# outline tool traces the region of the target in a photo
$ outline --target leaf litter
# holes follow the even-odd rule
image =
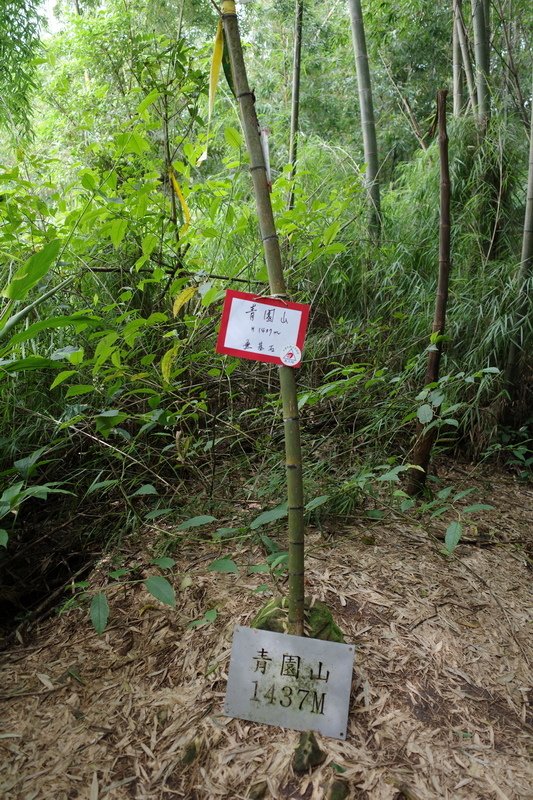
[[[233,626],[250,624],[266,597],[253,591],[265,581],[265,575],[247,574],[246,567],[264,559],[264,552],[251,543],[238,545],[233,554],[239,573],[214,573],[207,566],[219,554],[212,543],[184,543],[179,549],[180,574],[165,573],[176,591],[176,609],[152,603],[143,586],[108,588],[110,625],[100,637],[91,627],[85,607],[41,623],[28,640],[5,651],[1,668],[0,795],[7,800],[92,798],[126,800],[248,798],[261,783],[265,798],[319,800],[338,773],[349,784],[349,797],[370,800],[522,800],[533,797],[531,690],[531,570],[527,553],[532,544],[531,519],[533,492],[505,477],[483,482],[485,497],[495,508],[484,516],[493,531],[492,547],[460,544],[451,559],[443,556],[429,529],[395,517],[370,523],[361,518],[331,533],[308,531],[307,592],[329,605],[348,642],[356,643],[356,652],[347,741],[318,738],[327,760],[309,775],[297,776],[291,766],[298,733],[227,718],[222,713]],[[90,584],[105,587],[105,571],[96,567]],[[188,627],[214,609],[204,625]]]

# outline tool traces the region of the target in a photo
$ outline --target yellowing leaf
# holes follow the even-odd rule
[[[210,123],[214,106],[216,91],[223,57],[224,47],[224,36],[222,23],[222,19],[219,17],[215,39],[212,59],[210,71],[209,86],[208,116],[207,139],[209,138]],[[198,164],[202,163],[207,157],[207,144],[206,148],[198,160]]]
[[[173,316],[176,317],[183,306],[193,297],[197,290],[197,287],[193,286],[186,287],[175,299],[173,306]]]
[[[172,348],[165,353],[161,360],[161,371],[163,379],[166,383],[169,383],[173,364],[180,348],[180,344],[175,344]]]
[[[190,211],[180,186],[176,178],[172,166],[169,169],[169,176],[175,193],[179,200],[183,212],[184,220],[184,224],[182,230],[184,234],[190,225],[191,217]]]

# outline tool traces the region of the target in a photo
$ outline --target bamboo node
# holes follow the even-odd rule
[[[277,234],[272,234],[261,239],[263,240],[261,241],[265,242],[273,239],[277,239],[278,238]],[[271,297],[273,297],[272,294]]]
[[[226,16],[231,15],[236,16],[236,6],[234,0],[223,0],[221,5],[222,15]]]

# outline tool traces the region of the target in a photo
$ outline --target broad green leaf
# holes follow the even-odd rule
[[[493,510],[495,507],[487,504],[477,503],[478,504],[473,504],[462,509],[462,513],[474,513],[482,511],[486,511]]]
[[[142,135],[134,131],[133,132],[120,134],[115,139],[117,148],[122,154],[132,153],[137,155],[141,155],[145,152],[150,149],[150,144]]]
[[[109,607],[106,595],[103,593],[97,593],[92,599],[90,607],[90,618],[94,628],[100,636],[106,628],[109,616]]]
[[[158,495],[157,489],[151,484],[144,484],[131,495],[129,496],[132,497],[150,495]]]
[[[269,565],[265,563],[253,565],[248,568],[248,574],[257,574],[268,573],[270,570]]]
[[[116,219],[111,223],[110,230],[110,238],[113,245],[116,250],[124,238],[128,225],[128,219]]]
[[[276,567],[287,563],[289,557],[288,552],[278,554],[274,554],[268,557],[267,561],[270,565],[271,569],[275,569]]]
[[[142,240],[142,248],[143,256],[149,257],[159,242],[159,237],[152,233],[148,233]]]
[[[365,511],[365,514],[369,519],[378,520],[382,519],[384,516],[384,511],[383,511],[379,509],[372,509]]]
[[[265,534],[260,534],[259,537],[267,552],[267,553],[271,554],[280,552],[280,546],[273,539],[269,537]]]
[[[405,471],[409,468],[405,466],[397,466],[392,469],[380,475],[377,480],[383,482],[387,481],[396,482],[400,482],[399,475],[400,473]]]
[[[232,559],[226,558],[219,558],[212,562],[208,567],[208,571],[223,573],[225,574],[230,573],[238,573],[238,568],[236,564]]]
[[[28,456],[21,459],[16,460],[13,465],[20,475],[27,479],[36,470],[32,469],[38,464],[41,457],[48,449],[46,445],[36,450]],[[44,461],[39,463],[45,463]]]
[[[330,498],[330,494],[324,495],[314,498],[306,504],[305,509],[307,511],[312,511],[317,508],[326,503]]]
[[[322,236],[322,240],[324,245],[328,245],[334,240],[338,233],[341,227],[341,223],[337,221],[328,226],[324,232]]]
[[[178,525],[177,530],[181,531],[203,526],[211,523],[217,520],[215,517],[208,515],[200,515],[186,520]]]
[[[404,512],[408,511],[413,508],[416,504],[415,500],[411,499],[412,498],[407,498],[402,501],[400,505],[400,509],[403,513]]]
[[[457,521],[452,521],[449,525],[446,531],[445,538],[445,547],[448,554],[450,554],[454,551],[458,544],[461,538],[462,532],[462,527],[461,523]]]
[[[141,102],[137,108],[137,112],[140,116],[146,111],[148,107],[154,103],[158,98],[160,93],[157,89],[153,89]]]
[[[449,496],[453,490],[453,487],[446,487],[438,492],[437,495],[438,498],[444,501],[444,500],[448,499]]]
[[[254,519],[250,524],[250,529],[254,530],[264,525],[283,518],[287,516],[288,512],[287,507],[287,502],[281,505],[264,512]]]
[[[174,567],[177,561],[169,557],[160,557],[152,560],[152,564],[157,566],[163,569],[170,569]]]
[[[426,424],[430,422],[433,418],[433,412],[432,407],[428,404],[422,404],[417,410],[417,415],[418,419],[421,424]]]
[[[463,490],[459,492],[452,498],[454,503],[455,502],[464,498],[469,495],[473,493],[475,490],[474,488],[468,488],[470,489]]]
[[[229,146],[238,149],[242,147],[243,143],[243,139],[241,134],[236,128],[232,127],[227,127],[224,131],[225,140]]]
[[[5,529],[0,529],[0,546],[6,548],[8,543],[9,536],[8,533]]]
[[[55,239],[44,247],[41,251],[37,252],[26,261],[24,265],[18,269],[11,281],[2,292],[2,295],[13,300],[23,300],[26,296],[32,287],[36,285],[47,273],[58,256],[61,244],[59,239]]]
[[[176,607],[176,599],[174,589],[167,579],[160,576],[151,576],[144,581],[144,585],[149,593],[161,602],[174,608]]]
[[[86,384],[80,384],[69,387],[66,394],[66,398],[68,398],[86,394],[90,393],[94,391],[94,386]]]

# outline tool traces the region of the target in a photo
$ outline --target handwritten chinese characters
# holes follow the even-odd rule
[[[302,730],[315,730],[335,738],[345,738],[354,651],[353,646],[240,627],[235,628],[225,709],[228,715],[254,721]]]
[[[220,331],[216,348],[217,352],[260,361],[297,366],[300,362],[310,306],[294,303],[284,302],[276,299],[259,297],[247,293],[228,291],[225,298]]]

